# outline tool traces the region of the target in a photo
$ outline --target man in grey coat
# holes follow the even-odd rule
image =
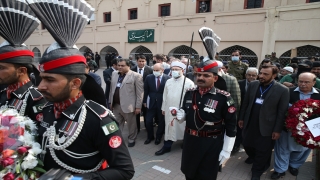
[[[270,165],[272,150],[274,146],[274,142],[279,138],[283,127],[286,112],[288,107],[289,99],[289,92],[288,88],[280,84],[274,80],[278,73],[277,67],[273,65],[268,66],[263,66],[259,73],[259,81],[254,81],[249,84],[247,90],[241,109],[238,123],[240,128],[243,128],[243,145],[249,157],[245,162],[248,164],[252,164],[252,180],[259,180],[264,171],[268,169]]]

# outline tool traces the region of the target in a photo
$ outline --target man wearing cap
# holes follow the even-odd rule
[[[285,67],[280,70],[280,76],[281,74],[280,79],[281,80],[284,76],[288,75],[291,75],[293,72],[294,71],[292,67],[288,66]]]
[[[171,151],[171,147],[174,141],[181,140],[183,139],[183,132],[185,127],[185,123],[181,124],[174,120],[176,118],[171,113],[170,107],[181,107],[180,102],[181,93],[185,94],[186,90],[194,87],[193,81],[187,78],[183,75],[184,70],[186,67],[186,65],[178,61],[173,61],[171,64],[171,70],[172,78],[166,81],[165,87],[164,87],[162,107],[161,108],[163,115],[165,115],[165,128],[164,145],[159,151],[155,152],[155,155],[161,155]],[[185,84],[183,84],[185,78]]]
[[[175,108],[177,112],[177,118],[179,123],[186,121],[186,126],[184,134],[184,140],[181,164],[181,170],[185,175],[187,180],[203,180],[216,179],[220,165],[226,161],[230,156],[232,148],[234,144],[236,132],[236,109],[234,106],[234,102],[229,93],[221,90],[215,87],[215,83],[218,78],[218,62],[211,60],[209,60],[199,64],[197,71],[197,83],[198,87],[188,90],[184,99],[182,109]]]
[[[276,52],[272,52],[271,55],[270,60],[274,63],[280,63],[279,59],[276,57]]]
[[[48,47],[39,62],[40,75],[42,80],[38,87],[40,91],[48,102],[43,109],[44,118],[38,130],[42,152],[40,157],[43,161],[45,170],[56,169],[64,169],[85,179],[119,179],[124,180],[132,178],[134,173],[134,167],[128,150],[125,144],[118,125],[112,112],[101,105],[91,100],[87,100],[81,89],[84,82],[90,80],[86,78],[85,71],[85,66],[86,60],[80,52],[74,45],[78,38],[67,38],[55,30],[59,29],[64,32],[68,32],[70,37],[80,37],[82,31],[93,13],[93,8],[84,1],[69,6],[69,9],[61,9],[59,4],[52,3],[52,0],[42,0],[41,2],[35,1],[30,1],[29,5],[45,26],[56,41],[57,42]],[[48,20],[57,19],[61,18],[62,13],[65,19],[75,20],[67,24]],[[73,30],[70,30],[69,24],[77,24],[84,27]],[[50,4],[46,11],[42,11],[42,3],[46,3]],[[106,160],[108,164],[108,168],[98,171]],[[81,12],[75,5],[83,7]],[[55,10],[60,8],[59,12]],[[48,10],[50,13],[46,14]]]
[[[239,60],[241,59],[241,51],[237,50],[236,49],[233,53],[232,51],[231,60],[233,61],[228,64],[229,68],[228,72],[238,79],[239,80],[245,79],[245,74],[248,67],[249,66]]]
[[[311,70],[311,72],[315,74],[317,77],[318,78],[320,78],[320,62],[319,61],[315,61],[314,63],[313,61],[313,66]]]
[[[19,114],[23,116],[27,116],[36,122],[37,125],[43,119],[42,108],[46,101],[44,99],[41,93],[35,88],[30,80],[30,74],[32,73],[36,76],[35,83],[39,84],[38,71],[32,64],[34,53],[31,51],[23,44],[32,33],[36,29],[40,22],[35,16],[35,15],[25,3],[17,0],[12,0],[10,4],[3,1],[0,2],[0,26],[5,27],[6,25],[8,33],[6,31],[0,30],[0,34],[6,41],[0,45],[0,85],[7,88],[0,90],[0,106],[6,106],[18,110]],[[16,16],[15,20],[20,18],[21,22],[15,22],[12,16]],[[12,12],[6,12],[5,9],[12,9]],[[11,22],[10,26],[7,25],[7,19]],[[29,28],[22,29],[23,26],[28,26]],[[22,7],[22,9],[15,9],[18,7]],[[25,16],[30,17],[25,19]]]
[[[297,176],[299,172],[299,167],[305,162],[309,155],[311,151],[311,149],[304,147],[296,142],[292,136],[291,132],[284,127],[282,131],[279,139],[275,142],[274,153],[274,171],[272,175],[271,174],[271,179],[278,179],[281,177],[285,176],[285,172],[289,169],[289,171],[293,176]],[[315,100],[320,100],[320,93],[319,95],[320,90],[313,87],[315,83],[316,76],[310,72],[300,73],[298,80],[298,87],[290,88],[289,92],[290,94],[289,107],[296,102],[300,100],[312,99]]]
[[[288,87],[297,87],[298,85],[298,77],[301,73],[306,72],[311,72],[313,65],[313,63],[311,61],[307,60],[301,60],[303,61],[298,64],[298,69],[297,73],[285,75],[279,82]],[[316,88],[320,89],[320,79],[318,78],[316,78],[316,82],[314,86]]]

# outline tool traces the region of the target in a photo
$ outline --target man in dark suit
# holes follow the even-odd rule
[[[153,118],[158,116],[158,128],[156,133],[156,137],[155,144],[158,145],[161,141],[161,139],[164,133],[165,124],[164,117],[161,110],[163,95],[163,93],[166,81],[171,78],[169,76],[164,74],[163,71],[164,71],[163,66],[159,63],[158,63],[153,66],[153,74],[147,76],[145,81],[144,84],[144,96],[143,103],[144,107],[147,107],[147,111],[148,111],[146,118],[146,127],[148,135],[147,139],[144,144],[149,144],[154,138]]]
[[[103,75],[105,83],[106,83],[105,92],[105,97],[108,98],[110,98],[109,97],[110,87],[111,82],[112,72],[117,70],[117,59],[113,59],[111,62],[111,68],[108,69],[108,68],[103,71]],[[108,99],[107,100],[108,103],[108,100]],[[107,104],[109,103],[106,104],[109,105]]]
[[[137,56],[137,65],[130,69],[133,71],[138,73],[142,75],[143,79],[143,83],[148,75],[153,73],[153,70],[148,66],[146,66],[146,57],[144,55],[141,55]],[[143,114],[143,116],[145,127],[146,125],[145,120],[146,114],[147,112],[145,107],[143,105],[141,109],[141,114]],[[136,116],[136,120],[138,132],[140,132],[140,114],[137,114]]]
[[[243,80],[239,80],[238,82],[240,89],[241,97],[241,101],[240,108],[242,104],[243,104],[245,96],[249,83],[257,79],[258,75],[258,69],[253,67],[249,67],[246,72],[246,76],[245,74],[246,79]],[[240,148],[240,144],[242,143],[242,129],[237,126],[237,133],[235,143],[233,148],[232,153],[234,153],[238,152]]]
[[[279,138],[282,130],[289,101],[289,92],[288,88],[280,84],[274,80],[278,73],[278,68],[272,64],[271,66],[263,66],[259,73],[259,81],[253,81],[248,86],[247,91],[241,110],[238,123],[240,128],[243,128],[243,145],[248,155],[249,156],[245,162],[249,164],[253,163],[251,171],[252,171],[252,180],[259,180],[263,172],[269,168],[271,159],[272,150],[274,146],[274,142]]]
[[[271,176],[271,179],[278,179],[281,177],[285,176],[285,172],[289,169],[289,171],[293,176],[297,176],[299,172],[299,167],[301,167],[308,157],[311,151],[311,149],[304,147],[296,142],[293,137],[291,137],[292,133],[285,128],[284,128],[279,139],[276,141],[274,149],[274,172]],[[306,72],[300,74],[298,78],[298,87],[294,87],[290,88],[290,95],[289,106],[291,106],[298,101],[301,100],[311,99],[316,100],[320,100],[320,90],[313,87],[316,82],[316,75],[312,73]]]

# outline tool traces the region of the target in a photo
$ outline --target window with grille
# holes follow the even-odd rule
[[[104,22],[111,22],[111,12],[107,12],[103,13],[104,17]]]
[[[245,0],[245,3],[244,8],[247,9],[258,8],[262,8],[263,6],[264,0]]]
[[[138,13],[137,15],[138,11],[136,7],[135,9],[129,9],[128,12],[128,17],[129,15],[128,19],[131,20],[137,19],[138,15]]]
[[[306,59],[311,56],[316,56],[317,53],[320,53],[320,47],[318,47],[310,45],[304,45],[306,46],[297,47],[297,58],[300,59]],[[290,63],[291,55],[291,50],[288,50],[279,57],[280,63],[283,66],[285,66]]]
[[[170,16],[170,8],[171,4],[163,4],[159,5],[159,16]]]
[[[197,0],[196,9],[196,13],[202,13],[211,12],[211,6],[212,0]]]
[[[320,2],[320,0],[307,0],[307,3],[318,2]]]

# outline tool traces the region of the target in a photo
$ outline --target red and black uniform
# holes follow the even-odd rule
[[[183,151],[182,156],[181,169],[187,179],[194,179],[209,180],[216,179],[219,168],[219,155],[222,149],[223,143],[224,131],[228,137],[235,137],[236,133],[236,111],[233,100],[228,92],[220,90],[214,87],[213,87],[208,91],[204,90],[201,95],[198,88],[190,90],[186,93],[183,104],[183,108],[186,114],[186,129],[184,137]],[[208,125],[205,125],[206,121]]]

